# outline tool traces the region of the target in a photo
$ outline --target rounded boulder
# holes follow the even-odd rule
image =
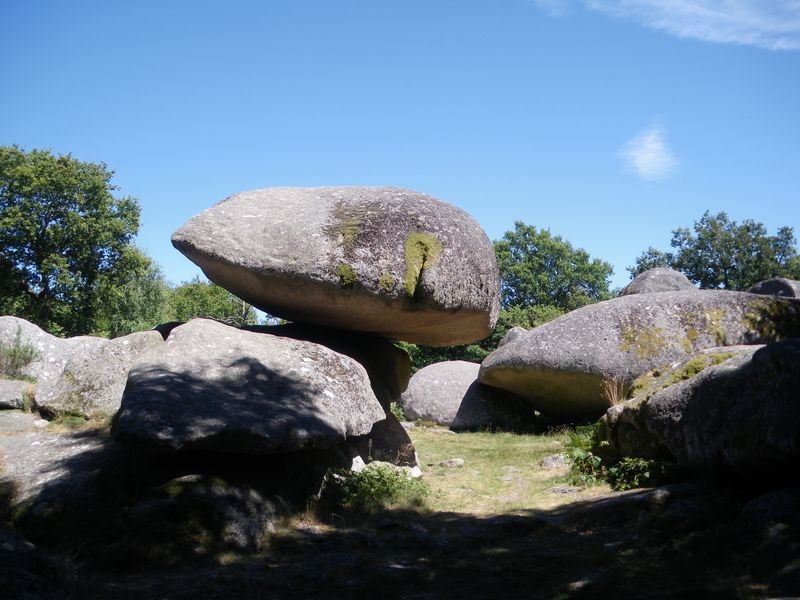
[[[200,267],[212,281],[264,311],[292,321],[370,333],[393,339],[438,346],[469,343],[488,337],[499,315],[499,273],[491,241],[473,218],[457,207],[415,191],[386,187],[327,187],[319,188],[267,188],[233,195],[194,217],[172,235],[172,244]]]

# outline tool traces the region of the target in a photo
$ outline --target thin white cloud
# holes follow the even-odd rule
[[[625,167],[633,171],[642,179],[648,181],[662,180],[672,174],[678,165],[678,160],[665,141],[662,129],[658,125],[654,125],[644,130],[624,144],[621,150],[621,154]]]
[[[631,21],[684,38],[690,38],[710,42],[755,46],[766,49],[795,51],[800,50],[800,0],[582,0],[583,5],[591,10],[605,13],[617,18]],[[537,5],[550,15],[562,16],[570,2],[566,0],[533,0]]]

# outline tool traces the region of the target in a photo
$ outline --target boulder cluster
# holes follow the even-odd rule
[[[750,292],[687,289],[685,277],[667,269],[655,269],[640,275],[616,298],[581,308],[527,332],[516,331],[481,363],[479,382],[517,395],[541,413],[557,421],[590,422],[602,417],[600,446],[610,462],[626,457],[669,460],[688,467],[737,469],[751,472],[779,470],[800,456],[800,372],[798,359],[800,332],[800,301],[793,292],[796,282],[775,279],[754,287]]]
[[[191,219],[173,235],[173,244],[201,267],[209,279],[273,316],[292,320],[291,324],[238,328],[207,319],[168,324],[113,340],[91,337],[60,339],[17,317],[0,317],[0,341],[7,347],[23,344],[36,350],[18,382],[2,381],[0,407],[32,407],[45,416],[75,415],[89,419],[112,418],[112,441],[135,461],[147,463],[150,489],[180,480],[180,487],[198,487],[186,497],[208,493],[208,475],[242,483],[241,465],[248,465],[273,496],[302,507],[318,491],[329,468],[349,468],[378,460],[420,471],[411,439],[390,410],[407,386],[411,374],[408,354],[394,345],[395,340],[441,345],[469,343],[488,336],[499,313],[499,277],[492,244],[478,224],[463,211],[431,197],[404,189],[343,187],[306,189],[263,189],[231,196]]]

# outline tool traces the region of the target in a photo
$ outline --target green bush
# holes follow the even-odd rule
[[[392,402],[390,405],[390,412],[396,417],[398,421],[406,421],[407,419],[403,408],[396,402]]]
[[[665,462],[632,457],[625,457],[617,464],[607,469],[606,477],[613,490],[625,490],[647,486],[655,483],[664,476],[667,468]]]
[[[40,354],[35,347],[21,339],[21,330],[18,326],[12,345],[0,343],[0,378],[23,380],[33,381],[33,379],[24,373],[24,368],[34,361],[39,358]]]
[[[567,456],[571,466],[568,478],[571,484],[591,487],[605,478],[605,472],[601,458],[592,452],[592,448],[594,440],[594,426],[579,426],[568,434],[567,449]]]
[[[664,461],[632,457],[626,457],[612,465],[604,465],[601,457],[596,454],[598,443],[595,434],[595,426],[581,426],[570,432],[567,444],[567,455],[571,465],[568,479],[571,484],[590,487],[605,480],[615,491],[622,491],[656,484],[668,474],[672,468],[670,464]]]
[[[343,471],[333,474],[329,481],[331,486],[330,493],[334,504],[340,507],[367,513],[375,513],[390,507],[423,507],[430,493],[430,487],[419,478],[413,479],[403,472],[388,465],[378,465],[373,463],[359,472]]]

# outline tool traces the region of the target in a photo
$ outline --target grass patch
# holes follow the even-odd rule
[[[563,482],[567,469],[545,469],[539,464],[544,457],[563,452],[569,435],[564,431],[540,435],[518,435],[507,433],[469,432],[454,434],[441,429],[433,429],[417,426],[409,432],[423,463],[424,477],[433,491],[427,505],[431,510],[483,515],[538,508],[550,508],[574,500],[574,496],[550,493],[549,488]],[[440,465],[451,458],[464,458],[464,466],[454,468]],[[587,493],[594,495],[608,490],[607,486],[601,485]]]

